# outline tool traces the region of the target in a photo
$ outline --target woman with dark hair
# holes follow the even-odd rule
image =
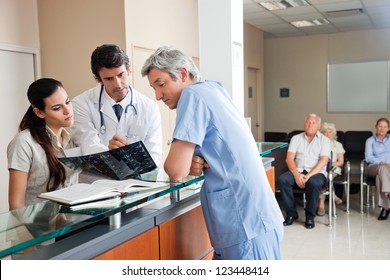
[[[73,123],[73,110],[71,102],[61,82],[50,78],[43,78],[35,81],[28,87],[27,96],[31,105],[25,114],[19,126],[19,131],[9,144],[7,150],[9,177],[9,209],[11,210],[42,201],[36,196],[43,192],[51,191],[77,183],[78,179],[78,173],[64,166],[56,157],[65,156],[64,149],[73,148],[75,147],[69,133],[63,128],[70,127]]]

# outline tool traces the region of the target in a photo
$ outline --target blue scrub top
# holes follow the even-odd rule
[[[278,204],[269,184],[257,146],[252,134],[245,120],[233,103],[227,92],[219,82],[206,81],[197,83],[187,87],[183,90],[177,106],[176,126],[172,138],[196,144],[195,154],[203,157],[208,163],[210,167],[204,171],[205,180],[201,192],[201,201],[206,223],[213,248],[225,248],[253,238],[258,235],[281,227],[284,219]]]

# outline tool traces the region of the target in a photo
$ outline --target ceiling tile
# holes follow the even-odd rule
[[[363,5],[366,7],[382,7],[382,8],[386,6],[389,7],[390,5],[390,1],[388,0],[362,0]]]
[[[284,24],[286,23],[282,20],[276,17],[272,18],[263,18],[253,19],[246,21],[247,23],[258,26],[259,25],[263,26],[270,25],[280,24]]]
[[[350,1],[346,2],[328,3],[321,4],[319,4],[315,7],[321,12],[334,11],[344,10],[355,9],[363,8],[363,6],[360,1]]]
[[[301,36],[305,35],[343,32],[361,30],[380,28],[390,28],[390,0],[307,0],[312,6],[306,6],[273,11],[269,11],[264,8],[252,0],[243,0],[244,10],[244,21],[264,31],[267,37]],[[299,20],[306,20],[321,19],[327,16],[326,12],[331,11],[349,10],[350,9],[362,9],[363,14],[352,16],[327,18],[331,24],[309,28],[309,27],[299,29],[291,25],[289,22]]]
[[[315,13],[317,11],[311,6],[301,6],[303,7],[298,7],[283,9],[273,11],[274,14],[282,17],[294,15],[301,14],[311,13]]]
[[[308,20],[321,19],[325,17],[322,14],[315,11],[314,12],[304,13],[299,13],[286,15],[282,16],[283,19],[288,22],[300,20]]]
[[[338,32],[338,28],[337,30],[333,25],[328,25],[314,26],[302,28],[303,32],[304,32],[307,34],[313,35],[314,34],[329,34]]]

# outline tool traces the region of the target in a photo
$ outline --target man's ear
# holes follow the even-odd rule
[[[33,111],[39,118],[44,119],[45,117],[45,113],[42,111],[35,107],[34,106]]]
[[[126,70],[129,77],[131,75],[131,71],[130,66],[129,64],[126,68]]]
[[[185,67],[181,67],[180,70],[181,81],[184,82],[186,82],[189,77],[189,75],[188,71]]]

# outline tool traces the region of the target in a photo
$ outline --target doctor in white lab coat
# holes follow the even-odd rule
[[[130,65],[128,55],[116,45],[103,45],[96,48],[91,57],[91,67],[96,80],[100,83],[95,87],[88,90],[77,96],[72,100],[74,111],[74,123],[71,129],[73,141],[80,147],[83,154],[88,154],[100,152],[105,150],[117,148],[141,140],[145,145],[150,154],[157,165],[161,162],[162,152],[162,141],[161,118],[160,112],[156,102],[142,94],[130,86]],[[113,107],[115,104],[119,104],[122,112],[118,120]]]

